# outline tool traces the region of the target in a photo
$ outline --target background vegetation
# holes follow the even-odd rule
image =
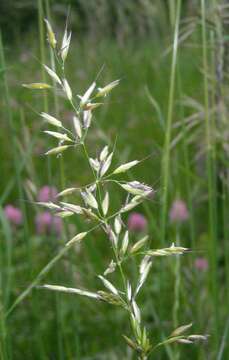
[[[40,188],[45,185],[55,186],[59,191],[65,187],[90,182],[90,173],[83,160],[70,151],[65,155],[61,178],[59,174],[60,161],[54,158],[49,162],[43,155],[48,145],[41,133],[42,125],[39,113],[44,110],[59,116],[68,123],[71,113],[63,97],[53,98],[49,92],[35,93],[22,88],[20,84],[43,80],[45,76],[40,63],[51,64],[52,60],[45,41],[44,17],[49,18],[58,37],[62,37],[70,4],[69,26],[73,31],[67,69],[75,94],[81,94],[101,71],[97,82],[103,85],[120,77],[121,82],[103,108],[96,110],[96,121],[89,140],[91,152],[95,155],[104,143],[117,141],[114,164],[150,156],[132,174],[153,187],[158,191],[153,201],[136,209],[147,218],[152,248],[159,248],[177,241],[194,250],[179,261],[173,260],[156,260],[141,299],[145,318],[153,339],[159,341],[177,325],[193,322],[196,333],[211,334],[206,345],[190,346],[180,345],[180,358],[197,359],[228,359],[229,306],[228,149],[229,132],[228,123],[228,5],[223,1],[174,1],[131,0],[119,1],[93,0],[13,1],[0,3],[0,85],[1,89],[0,108],[1,129],[0,140],[1,153],[0,240],[1,287],[0,292],[1,341],[0,356],[5,359],[131,359],[131,353],[120,339],[123,332],[128,333],[125,316],[121,311],[67,294],[57,294],[34,288],[22,299],[18,297],[32,282],[43,268],[55,255],[69,237],[77,231],[83,231],[84,225],[78,219],[66,221],[62,235],[37,233],[35,219],[40,210],[34,203]],[[51,268],[42,281],[76,287],[81,286],[94,290],[98,284],[96,274],[103,272],[109,257],[109,246],[99,231],[86,241],[84,247],[74,249]],[[175,199],[181,199],[188,206],[188,220],[174,223],[169,219],[169,211]],[[18,226],[9,221],[4,210],[7,204],[12,204],[22,210],[23,222]],[[157,359],[175,359],[178,355],[172,346],[157,352]],[[124,194],[117,194],[114,189],[113,207],[124,198]],[[199,266],[195,259],[204,259],[206,267]],[[136,241],[139,235],[133,232],[131,241]],[[134,275],[137,269],[133,266],[129,271]]]

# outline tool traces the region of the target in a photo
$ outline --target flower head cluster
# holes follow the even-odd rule
[[[36,230],[38,234],[47,234],[54,233],[58,235],[60,235],[62,230],[62,219],[58,217],[54,216],[49,212],[48,211],[44,211],[44,212],[37,214],[35,221],[36,223]]]
[[[141,232],[146,230],[147,228],[147,221],[145,217],[140,213],[134,212],[130,214],[128,218],[128,227],[130,231],[135,232]]]
[[[50,234],[52,233],[60,236],[63,226],[61,217],[54,216],[51,212],[46,210],[47,211],[36,213],[35,220],[36,233],[40,235],[45,234]],[[20,209],[10,204],[9,204],[4,207],[4,212],[7,219],[14,227],[20,226],[23,222],[23,218],[22,213]],[[51,187],[45,184],[39,191],[37,197],[39,203],[43,202],[51,204],[52,201],[56,200],[57,193],[57,189],[55,187]]]
[[[198,271],[207,271],[208,269],[208,260],[204,257],[199,257],[197,258],[196,258],[194,263],[195,267]]]
[[[58,192],[56,188],[56,187],[45,185],[40,189],[37,197],[38,201],[42,202],[55,201],[57,196]]]
[[[5,215],[7,219],[12,225],[17,226],[21,224],[22,224],[23,218],[22,213],[20,209],[10,204],[9,204],[5,206],[4,211]]]
[[[170,220],[173,222],[182,222],[186,221],[189,217],[189,213],[185,202],[182,200],[179,199],[174,201],[170,210]]]

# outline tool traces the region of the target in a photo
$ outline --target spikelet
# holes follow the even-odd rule
[[[91,111],[97,108],[103,104],[104,103],[88,103],[90,102],[87,103],[82,106],[84,110],[89,111]]]
[[[98,205],[97,201],[92,193],[87,189],[86,190],[81,192],[81,196],[82,196],[86,204],[93,208],[98,209]]]
[[[38,82],[38,83],[22,84],[22,86],[29,89],[42,90],[48,89],[51,88],[51,85],[50,85],[46,83],[42,83]]]
[[[69,138],[67,134],[63,133],[56,132],[52,131],[49,131],[45,130],[44,133],[45,133],[60,140],[65,141],[73,142],[73,140]]]
[[[61,286],[45,284],[46,285],[41,286],[41,288],[44,288],[49,290],[63,292],[76,294],[92,298],[99,300],[101,300],[102,299],[100,295],[98,293],[94,293],[89,291],[75,288],[70,288]]]
[[[80,104],[81,108],[84,108],[86,103],[87,103],[91,95],[95,88],[96,84],[94,81],[82,97],[81,98],[80,96],[81,100]]]
[[[134,253],[141,249],[146,243],[148,240],[148,235],[146,235],[131,247],[130,252],[131,253],[133,254]]]
[[[132,181],[125,184],[121,184],[121,187],[127,191],[128,192],[134,195],[144,196],[145,197],[150,195],[153,193],[153,189],[149,186],[141,183],[138,181]]]
[[[89,232],[82,232],[80,233],[75,236],[68,242],[67,243],[65,246],[69,246],[79,242],[83,239],[85,238],[88,233]]]
[[[43,111],[40,115],[42,116],[40,117],[43,117],[46,121],[47,122],[52,125],[58,127],[63,127],[61,121],[50,115],[44,112]]]
[[[147,254],[150,256],[164,256],[177,255],[181,255],[189,251],[189,250],[190,249],[179,246],[175,246],[174,243],[170,246],[172,247],[160,249],[155,250],[151,250],[147,251]]]
[[[105,161],[108,155],[108,151],[109,151],[108,145],[104,146],[104,147],[101,152],[99,158],[101,162]]]
[[[72,99],[72,91],[68,82],[67,79],[63,79],[63,89],[67,97],[71,102]]]
[[[108,211],[109,205],[109,194],[110,193],[106,192],[104,199],[102,203],[102,207],[103,213],[106,217]]]
[[[113,174],[117,174],[122,173],[127,171],[131,168],[138,164],[139,162],[138,160],[134,160],[134,161],[129,162],[120,166],[116,169],[114,170]]]
[[[75,116],[73,116],[73,123],[75,131],[76,134],[79,139],[81,139],[82,135],[81,123],[80,122],[79,118]]]
[[[58,193],[57,196],[58,197],[66,196],[71,194],[75,192],[76,190],[77,192],[77,188],[68,188]]]
[[[102,165],[100,169],[100,175],[101,177],[104,176],[109,169],[109,167],[110,167],[113,155],[113,151],[107,158],[103,164]]]
[[[88,129],[90,126],[91,125],[92,113],[89,109],[88,111],[83,111],[83,125],[84,129]]]
[[[60,202],[60,203],[63,208],[63,209],[71,211],[77,214],[82,214],[83,212],[83,208],[81,206],[69,203],[64,202]]]
[[[104,87],[102,88],[98,88],[98,93],[97,91],[96,97],[107,96],[108,93],[115,87],[119,84],[120,80],[115,80]]]
[[[46,23],[47,31],[47,35],[48,41],[52,48],[55,49],[56,47],[57,42],[55,37],[55,33],[54,33],[50,24],[48,20],[46,19],[44,19],[45,23]]]
[[[68,35],[67,29],[66,27],[64,34],[61,47],[60,53],[63,63],[64,63],[67,57],[69,49],[71,38],[71,31]]]
[[[119,235],[121,231],[122,227],[122,223],[120,215],[119,215],[115,217],[114,224],[114,228],[117,235]]]
[[[61,85],[62,84],[60,79],[56,73],[46,65],[44,65],[44,67],[47,72],[54,81]]]
[[[123,239],[121,249],[120,251],[122,256],[124,256],[127,250],[129,243],[129,233],[130,232],[126,231],[124,236]]]
[[[52,155],[59,154],[66,150],[68,147],[69,149],[69,145],[61,145],[63,146],[59,146],[49,150],[44,154],[47,155]]]
[[[115,294],[113,295],[118,295],[118,290],[114,287],[112,283],[102,276],[100,275],[98,276],[99,278],[103,283],[106,288],[111,291],[111,293]]]

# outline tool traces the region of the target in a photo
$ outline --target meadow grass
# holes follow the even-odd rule
[[[197,333],[210,333],[208,344],[188,348],[183,345],[178,349],[172,346],[156,353],[155,358],[226,359],[228,355],[228,282],[229,276],[228,241],[228,175],[225,169],[228,164],[227,155],[222,145],[227,127],[226,119],[227,115],[226,101],[223,96],[227,91],[226,80],[221,81],[221,97],[220,106],[216,103],[219,82],[216,76],[216,48],[225,35],[222,29],[222,19],[214,12],[215,2],[207,4],[202,0],[201,16],[196,18],[196,31],[182,44],[177,42],[184,25],[180,20],[180,2],[171,1],[171,28],[175,37],[141,41],[121,47],[113,40],[105,39],[98,44],[94,42],[94,38],[73,39],[66,72],[75,86],[74,93],[81,93],[94,78],[104,63],[104,69],[99,79],[103,85],[116,78],[122,78],[119,86],[103,108],[97,110],[95,131],[89,137],[90,148],[96,153],[105,140],[113,143],[117,135],[117,152],[114,159],[115,165],[153,154],[142,166],[129,174],[129,180],[137,177],[153,186],[159,192],[153,203],[142,205],[139,210],[147,215],[151,232],[151,248],[157,248],[175,242],[193,249],[193,253],[182,258],[162,261],[154,264],[153,272],[140,298],[147,327],[155,340],[162,341],[176,325],[193,322]],[[8,46],[1,45],[1,85],[6,98],[0,116],[5,119],[1,139],[1,150],[5,160],[2,164],[2,206],[11,201],[21,207],[25,222],[17,231],[11,228],[1,212],[3,247],[1,255],[1,358],[6,359],[34,358],[41,359],[53,357],[59,359],[102,359],[131,358],[124,342],[120,342],[120,334],[129,332],[123,312],[103,304],[94,305],[91,301],[73,295],[48,293],[33,287],[43,282],[63,284],[70,287],[96,289],[99,284],[95,274],[102,272],[104,264],[110,257],[104,236],[97,231],[85,242],[85,246],[66,255],[67,251],[63,246],[64,237],[57,241],[54,235],[46,236],[35,235],[33,219],[37,211],[37,207],[26,202],[27,196],[26,180],[33,174],[32,180],[38,188],[44,184],[55,184],[60,191],[74,183],[87,183],[92,180],[83,156],[76,157],[74,152],[65,154],[65,170],[60,179],[56,174],[62,166],[60,161],[46,161],[42,155],[48,147],[40,135],[41,125],[37,114],[44,110],[65,118],[68,124],[70,107],[63,98],[59,103],[56,97],[33,94],[20,87],[20,83],[27,83],[41,79],[46,82],[46,76],[38,62],[29,55],[34,51],[42,63],[48,60],[54,69],[53,59],[45,49],[42,1],[39,1],[39,27],[40,49],[27,36],[24,42],[24,49],[11,50]],[[183,198],[188,204],[189,220],[177,227],[168,221],[168,211],[174,198]],[[200,256],[209,259],[209,270],[200,274],[195,267],[195,258]],[[22,122],[26,124],[30,140],[26,147]],[[79,232],[84,231],[84,223],[75,219],[74,224]],[[15,55],[19,60],[22,53],[29,57],[24,66],[19,61],[15,62]],[[123,196],[117,194],[112,206],[116,206]],[[138,269],[133,267],[129,271],[134,275]],[[191,117],[196,115],[198,122],[194,123]],[[163,53],[173,44],[171,52]]]

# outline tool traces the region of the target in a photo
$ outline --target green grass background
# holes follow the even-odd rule
[[[193,32],[186,40],[180,43],[176,59],[171,138],[171,142],[178,137],[180,141],[169,148],[168,191],[165,230],[162,229],[163,183],[162,159],[165,155],[164,142],[167,130],[168,108],[171,104],[169,93],[171,86],[171,65],[173,38],[173,24],[177,21],[175,13],[180,1],[169,1],[165,6],[155,1],[150,30],[142,35],[136,32],[142,22],[123,22],[117,34],[109,34],[98,13],[95,24],[88,20],[86,33],[73,31],[71,47],[66,67],[74,95],[81,94],[91,83],[104,65],[97,83],[101,86],[117,78],[121,79],[120,84],[106,100],[104,106],[97,110],[88,142],[91,155],[95,155],[108,140],[112,147],[117,137],[117,148],[114,159],[114,166],[125,161],[150,157],[133,171],[129,176],[152,185],[157,191],[154,201],[137,209],[147,216],[152,249],[163,246],[163,231],[166,247],[179,238],[182,245],[193,248],[193,252],[181,258],[179,303],[176,315],[181,325],[193,322],[193,332],[210,334],[208,343],[191,346],[180,345],[180,359],[226,359],[228,355],[228,223],[228,187],[225,169],[228,165],[228,158],[223,146],[227,141],[225,135],[229,127],[224,120],[227,116],[227,85],[226,62],[223,56],[217,59],[220,36],[226,36],[226,29],[223,34],[218,30],[222,26],[221,17],[214,18],[214,2],[205,4],[208,19],[203,19],[203,9],[200,2],[196,2],[190,15],[184,5],[182,9],[180,28],[182,34],[187,32],[185,19],[192,15]],[[130,332],[124,311],[68,294],[58,294],[35,288],[13,310],[6,318],[6,313],[16,299],[63,246],[71,230],[58,240],[53,236],[36,236],[34,218],[39,209],[28,201],[29,179],[39,189],[42,185],[51,184],[61,190],[59,162],[55,157],[49,162],[42,154],[55,143],[46,138],[42,132],[39,114],[48,103],[49,113],[56,113],[55,100],[51,93],[32,92],[21,87],[22,83],[42,80],[41,60],[44,51],[47,65],[51,62],[43,34],[43,23],[36,23],[11,41],[1,28],[4,42],[1,48],[1,91],[0,108],[1,130],[0,138],[1,158],[0,166],[1,178],[0,218],[1,222],[1,295],[1,344],[0,355],[3,360],[10,359],[127,359],[131,357],[121,336]],[[110,258],[110,249],[107,240],[100,231],[96,231],[77,249],[73,249],[58,262],[40,282],[96,290],[100,285],[96,275],[102,273]],[[176,260],[154,260],[152,271],[140,299],[146,324],[155,343],[171,332],[174,327],[174,311]],[[91,182],[90,173],[81,154],[71,150],[64,155],[63,166],[66,187]],[[167,211],[178,196],[188,203],[190,219],[177,228],[168,221]],[[6,220],[2,210],[7,203],[12,203],[22,209],[24,218],[23,225],[15,231]],[[54,1],[51,5],[52,21],[60,39],[64,30],[63,16],[59,17],[58,2]],[[59,117],[67,124],[71,114],[67,102],[60,96],[58,100]],[[193,264],[198,255],[209,259],[209,270],[199,274]],[[112,205],[115,209],[124,199],[125,194],[112,187]],[[152,359],[175,359],[175,350],[159,350]],[[216,71],[217,60],[223,62],[224,80],[219,84]],[[74,225],[73,233],[84,230],[87,225],[77,219],[68,222]],[[197,123],[189,130],[186,119],[196,113]],[[133,263],[127,270],[131,276],[136,277],[137,266]],[[206,138],[206,121],[208,111],[210,120],[210,135]],[[217,97],[220,85],[222,92],[220,99],[223,107],[218,108]],[[137,9],[132,9],[127,19],[135,19]],[[206,24],[206,44],[202,31]],[[46,3],[39,2],[45,14]],[[203,60],[205,47],[207,55],[207,64]],[[44,13],[38,8],[36,14],[42,17]],[[91,7],[94,2],[88,2],[88,15]],[[136,241],[137,236],[131,235],[131,242]],[[98,34],[93,31],[98,28]],[[210,149],[206,145],[209,141]]]

